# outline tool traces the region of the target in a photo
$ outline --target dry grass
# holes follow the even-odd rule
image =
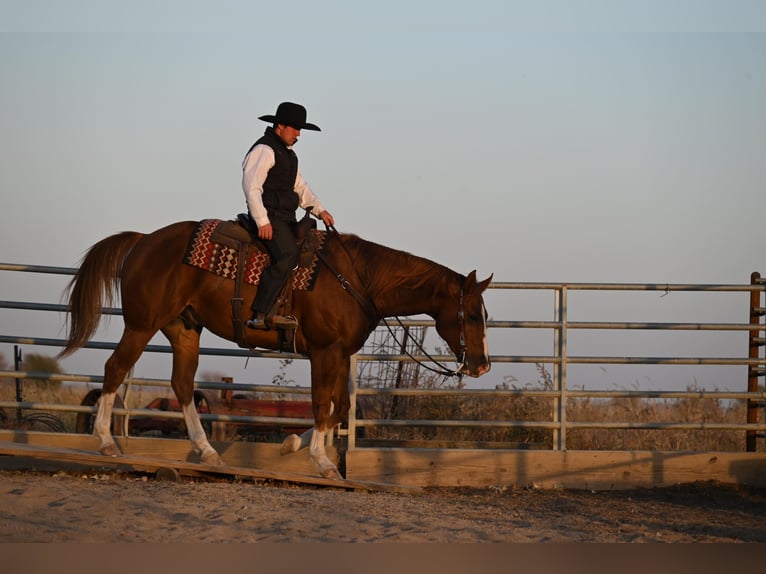
[[[574,422],[691,423],[746,423],[746,408],[743,401],[733,401],[727,405],[724,401],[712,398],[667,400],[632,398],[604,399],[569,399],[566,410],[567,420]],[[745,450],[745,432],[730,430],[638,429],[613,429],[583,428],[567,430],[567,448],[573,450],[741,451]],[[553,400],[545,398],[525,397],[472,397],[466,398],[442,397],[408,398],[401,402],[395,418],[406,420],[450,420],[515,421],[520,424],[553,421]],[[391,427],[373,427],[366,430],[369,439],[421,440],[494,443],[498,446],[511,443],[517,447],[553,448],[553,430],[518,425],[512,428]],[[386,418],[385,408],[367,407],[365,416],[371,418]],[[764,452],[763,440],[759,440],[759,451]],[[759,420],[763,424],[763,409]]]
[[[88,392],[94,389],[100,389],[100,383],[63,383],[59,381],[41,380],[22,380],[22,402],[79,406]],[[7,408],[0,409],[0,428],[18,428],[26,430],[54,431],[59,432],[75,432],[77,413],[55,410],[33,409],[25,409],[21,411],[22,418],[19,423],[18,410]],[[135,386],[131,391],[129,408],[142,407],[158,396],[168,396],[169,389]],[[16,385],[14,379],[1,378],[0,383],[0,401],[16,401]]]
[[[591,399],[571,400],[568,409],[570,420],[594,422],[617,421],[640,423],[729,423],[740,424],[746,422],[746,407],[743,401],[730,402],[711,398],[665,400],[633,398],[616,398],[603,401]],[[578,429],[569,431],[567,442],[573,449],[596,450],[740,451],[745,450],[745,433],[741,431],[716,430],[652,429]]]
[[[57,411],[50,411],[35,409],[25,409],[21,411],[22,423],[18,422],[17,410],[4,408],[5,416],[0,413],[0,428],[5,427],[21,428],[27,430],[51,430],[61,432],[74,432],[76,413]],[[87,391],[54,381],[26,380],[22,382],[22,402],[79,405],[82,398]],[[0,379],[0,400],[7,401],[16,401],[16,387],[14,379]]]
[[[517,425],[511,428],[393,427],[374,427],[366,429],[366,438],[372,440],[388,439],[414,441],[419,440],[462,443],[485,443],[489,446],[552,449],[554,439],[552,429],[534,428],[534,423],[553,421],[555,404],[552,398],[514,395],[509,392],[509,396],[477,396],[375,397],[365,396],[364,418],[416,420],[514,421]],[[711,398],[653,399],[636,397],[602,399],[594,398],[571,398],[567,401],[565,414],[568,421],[596,423],[613,422],[642,423],[693,423],[744,424],[746,420],[746,401]],[[566,444],[569,450],[657,450],[680,451],[745,451],[745,435],[744,431],[667,429],[612,429],[583,428],[567,430]],[[538,367],[540,378],[538,384],[525,386],[527,390],[553,391],[552,380],[543,367]],[[421,380],[420,388],[459,388],[459,385]],[[765,440],[759,438],[757,446],[759,452],[766,452]],[[759,409],[759,423],[764,424],[764,409]],[[499,390],[515,390],[509,385],[502,385]],[[698,389],[688,388],[691,393]]]

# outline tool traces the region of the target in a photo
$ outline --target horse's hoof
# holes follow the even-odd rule
[[[333,467],[334,468],[329,468],[321,470],[321,475],[323,478],[335,480],[344,480],[337,469]]]
[[[206,465],[215,466],[224,466],[225,464],[223,460],[220,457],[217,452],[213,451],[205,454],[201,456],[201,463]]]
[[[295,434],[291,434],[284,440],[279,451],[282,456],[293,453],[299,451],[301,446],[301,438]]]
[[[110,457],[117,457],[122,454],[118,448],[114,443],[112,443],[100,447],[99,450],[100,454]]]

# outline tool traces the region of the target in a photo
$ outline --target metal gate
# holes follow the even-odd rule
[[[669,284],[647,283],[614,284],[594,283],[494,283],[489,286],[492,293],[505,295],[522,292],[547,292],[552,294],[551,318],[546,320],[489,320],[489,332],[523,330],[544,331],[552,334],[552,347],[550,353],[511,355],[502,348],[490,346],[494,365],[551,365],[551,388],[541,389],[517,388],[421,388],[417,385],[397,385],[380,388],[359,386],[357,378],[361,365],[381,362],[410,363],[413,359],[402,352],[383,348],[371,353],[364,349],[355,356],[351,385],[352,407],[347,428],[339,430],[351,450],[365,448],[357,439],[366,429],[417,426],[423,428],[450,428],[542,429],[552,433],[551,451],[568,450],[568,432],[579,429],[661,429],[726,430],[743,432],[745,451],[761,451],[766,427],[763,416],[766,394],[762,384],[766,362],[764,355],[764,325],[766,281],[757,273],[752,273],[750,284]],[[746,322],[585,321],[572,319],[574,310],[571,300],[575,293],[617,293],[655,292],[658,296],[683,293],[734,294],[742,297],[742,312],[750,319]],[[740,390],[601,390],[572,387],[569,372],[574,365],[619,365],[725,365],[747,368]],[[356,411],[366,396],[414,397],[536,397],[550,400],[553,406],[549,420],[470,420],[373,418]],[[635,331],[740,332],[748,336],[739,356],[621,356],[572,354],[569,343],[574,332],[604,332]],[[629,398],[745,401],[747,418],[737,422],[719,423],[704,421],[668,422],[646,421],[640,422],[569,420],[567,406],[572,399],[614,399]],[[17,370],[0,371],[0,379],[101,382],[100,375],[32,373]],[[200,354],[224,357],[304,360],[303,356],[265,351],[248,351],[232,348],[204,347]],[[65,340],[49,337],[29,337],[3,331],[0,335],[0,343],[29,347],[63,347]],[[31,409],[48,411],[93,412],[94,408],[80,405],[44,404],[5,400],[0,403],[2,410]],[[33,274],[74,275],[75,269],[70,268],[0,263],[0,271]],[[54,303],[0,300],[0,309],[65,313],[65,305]],[[238,383],[233,388],[255,392],[307,395],[311,391],[306,387],[279,387]],[[148,380],[129,377],[126,383],[127,394],[134,385],[170,386],[167,380]],[[234,422],[264,419],[256,417],[203,415],[203,420]],[[426,329],[434,324],[428,319],[403,320],[403,328]],[[231,390],[231,383],[197,382],[199,389]],[[116,344],[108,341],[90,341],[86,349],[111,349]],[[144,410],[127,408],[117,413],[129,417],[147,414]],[[145,350],[150,353],[170,353],[169,346],[151,345]],[[120,308],[104,309],[104,314],[120,316]],[[159,417],[178,418],[180,413],[158,413]],[[450,355],[432,354],[440,361],[451,361]],[[296,419],[289,422],[304,424],[311,421]],[[94,370],[101,371],[102,364],[93,364]]]

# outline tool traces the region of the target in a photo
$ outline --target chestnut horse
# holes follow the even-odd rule
[[[295,334],[295,349],[310,359],[314,426],[301,437],[291,434],[282,445],[283,455],[310,445],[310,455],[323,477],[342,478],[324,450],[325,434],[345,419],[350,406],[349,389],[350,356],[360,349],[381,319],[388,316],[426,314],[434,318],[437,331],[458,359],[457,373],[477,377],[490,370],[486,331],[486,312],[482,296],[492,277],[478,283],[475,270],[466,277],[435,262],[361,239],[355,235],[327,232],[323,258],[312,290],[293,292],[292,307],[299,324]],[[224,464],[207,439],[193,401],[194,378],[198,363],[202,327],[225,339],[235,340],[231,306],[236,282],[182,262],[186,248],[198,222],[178,222],[148,234],[126,231],[101,240],[88,250],[68,288],[69,336],[62,357],[85,345],[97,329],[104,304],[112,304],[119,289],[125,326],[122,337],[105,365],[103,388],[93,431],[100,439],[99,452],[115,457],[121,454],[110,432],[111,415],[117,389],[158,330],[169,339],[173,355],[171,385],[179,401],[191,443],[205,464]],[[278,349],[279,341],[276,331],[246,330],[247,344],[252,348]],[[246,284],[241,287],[245,305],[251,303],[257,287]],[[181,315],[195,317],[192,327]]]

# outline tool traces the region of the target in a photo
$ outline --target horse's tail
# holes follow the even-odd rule
[[[93,245],[84,256],[77,272],[64,291],[64,298],[68,298],[69,332],[66,346],[57,357],[65,357],[86,344],[98,327],[104,303],[111,307],[118,290],[118,282],[123,264],[125,259],[144,234],[136,232],[126,231],[106,238]]]

